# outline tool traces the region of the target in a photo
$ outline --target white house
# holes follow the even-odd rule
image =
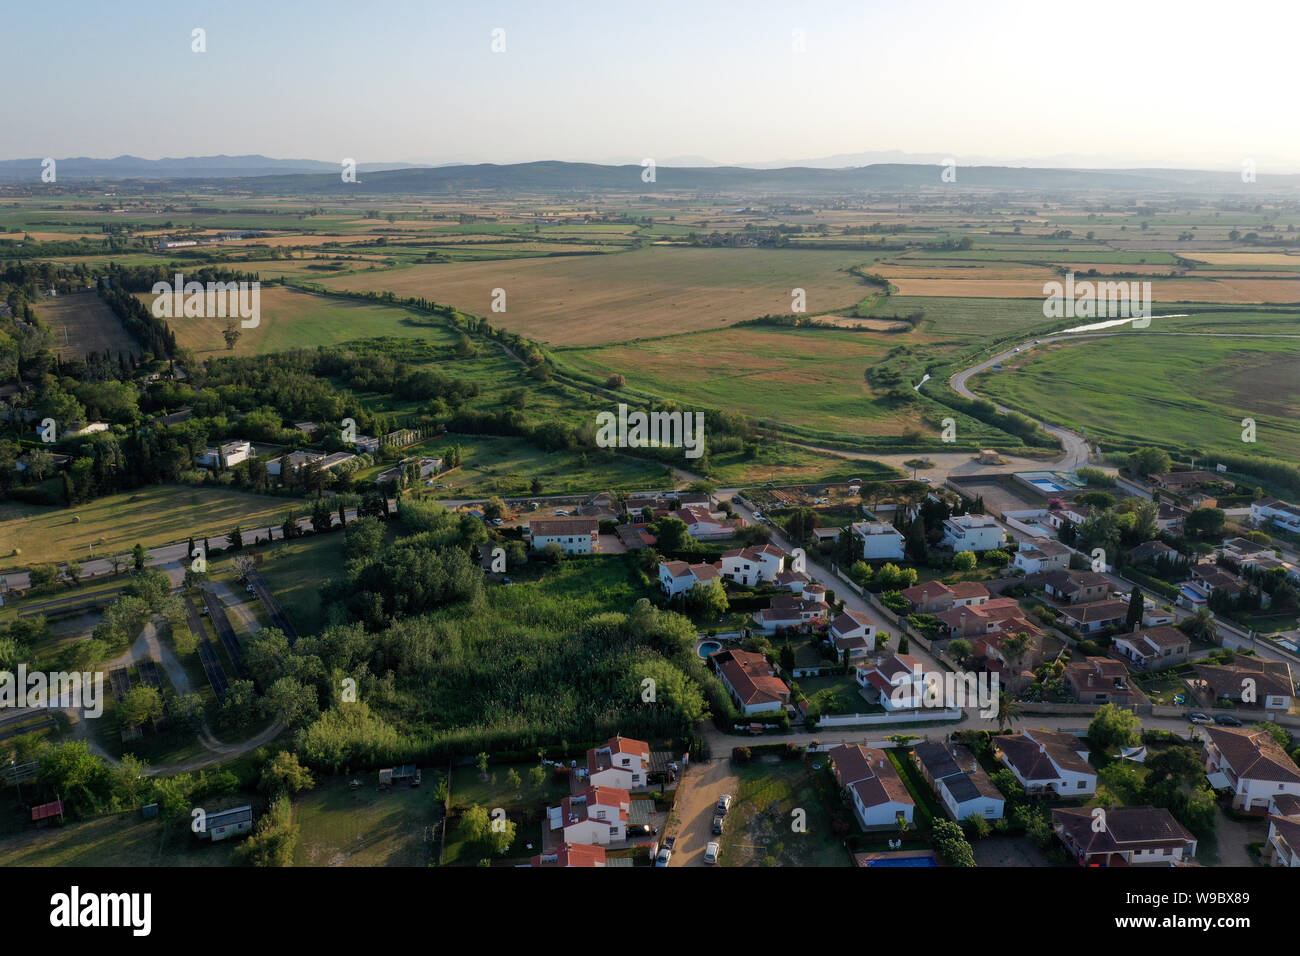
[[[876,642],[876,628],[864,614],[846,608],[832,620],[829,631],[829,640],[841,656],[847,651],[849,661],[855,661],[874,651]]]
[[[230,467],[246,460],[250,457],[252,449],[251,443],[247,441],[237,440],[223,443],[214,448],[207,449],[196,457],[196,462],[200,467],[209,468],[215,467],[219,464],[225,467]]]
[[[590,786],[579,794],[563,798],[559,807],[547,809],[549,827],[553,830],[561,830],[564,842],[586,844],[609,844],[625,840],[631,798],[627,790],[606,786]]]
[[[1039,538],[1020,547],[1013,557],[1012,564],[1028,574],[1043,573],[1050,571],[1067,569],[1071,549],[1060,542],[1044,538]]]
[[[1029,793],[1053,792],[1063,797],[1084,797],[1093,795],[1096,791],[1097,773],[1087,759],[1089,751],[1086,740],[1068,733],[1037,729],[1010,735],[1001,735],[994,738],[995,754]]]
[[[785,570],[786,552],[770,543],[756,547],[751,547],[724,552],[721,558],[721,573],[724,578],[742,585],[752,586],[765,582],[773,582]]]
[[[281,475],[283,468],[287,466],[291,474],[312,463],[323,463],[325,457],[323,453],[301,450],[297,450],[287,454],[267,459],[266,464],[268,475],[277,477]]]
[[[668,515],[683,521],[687,526],[689,533],[696,538],[709,538],[724,537],[732,534],[734,530],[730,524],[725,523],[710,512],[705,507],[690,505],[672,512]]]
[[[669,598],[689,593],[696,584],[709,581],[719,577],[720,573],[716,565],[706,564],[688,564],[682,561],[666,561],[659,565],[659,578],[660,586]]]
[[[648,743],[616,735],[603,745],[587,752],[588,782],[595,787],[607,787],[628,791],[646,786],[648,782],[650,769],[650,749]]]
[[[852,532],[863,542],[863,557],[867,560],[903,560],[905,536],[890,524],[877,521],[863,521],[852,523]]]
[[[768,607],[757,612],[753,617],[764,632],[771,633],[781,627],[797,627],[825,620],[831,608],[822,600],[795,596],[778,596],[772,598]]]
[[[1195,856],[1198,843],[1194,835],[1179,823],[1167,809],[1147,806],[1109,807],[1102,816],[1094,816],[1093,807],[1071,807],[1051,810],[1052,828],[1081,866],[1175,865]]]
[[[1300,868],[1300,798],[1287,794],[1278,794],[1271,799],[1269,809],[1269,828],[1265,848],[1265,858],[1274,866],[1293,868]]]
[[[354,449],[359,454],[373,454],[377,453],[380,447],[380,439],[376,437],[365,435],[358,435],[354,440]]]
[[[870,702],[879,704],[888,712],[894,712],[919,709],[924,705],[926,695],[925,668],[918,659],[910,655],[895,653],[888,658],[871,663],[859,664],[855,669],[855,679]]]
[[[926,741],[913,747],[913,754],[925,778],[935,790],[952,818],[959,823],[972,815],[988,819],[1000,819],[1004,815],[1005,798],[969,750],[962,745]]]
[[[545,519],[533,521],[528,525],[532,550],[541,551],[551,543],[557,543],[565,554],[590,554],[599,550],[599,522],[594,519],[579,517]]]
[[[1272,523],[1292,533],[1300,534],[1300,506],[1294,505],[1276,498],[1267,497],[1252,503],[1250,507],[1250,519],[1258,528]]]
[[[1140,628],[1131,633],[1115,636],[1113,643],[1114,650],[1129,662],[1143,669],[1158,669],[1188,662],[1190,652],[1190,639],[1181,631],[1169,625],[1147,628]]]
[[[831,763],[837,783],[851,800],[855,815],[863,828],[896,827],[900,818],[909,822],[913,820],[915,802],[884,751],[859,745],[840,745],[828,751],[827,755]]]
[[[966,551],[979,552],[997,549],[1003,545],[1006,535],[992,516],[984,514],[966,514],[945,519],[943,526],[943,543],[957,552]]]
[[[1212,788],[1232,791],[1232,807],[1242,811],[1268,807],[1272,799],[1282,794],[1300,797],[1300,769],[1268,732],[1246,728],[1205,726],[1204,756],[1207,775]]]

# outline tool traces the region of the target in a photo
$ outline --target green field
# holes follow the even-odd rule
[[[294,857],[296,866],[427,866],[432,857],[432,837],[443,814],[436,794],[438,774],[425,769],[421,788],[378,792],[376,771],[368,770],[357,775],[362,785],[355,790],[350,787],[348,777],[331,777],[319,782],[318,786],[294,799],[294,821],[301,829]]]
[[[220,489],[157,484],[132,492],[97,498],[68,509],[12,503],[0,504],[0,557],[6,569],[71,558],[85,561],[93,557],[105,557],[130,550],[137,542],[148,548],[183,542],[189,537],[211,536],[213,547],[224,547],[225,537],[236,524],[246,528],[268,522],[279,525],[289,500]],[[21,555],[10,555],[14,548],[21,549]]]
[[[1017,366],[978,376],[971,385],[976,392],[1035,416],[1086,431],[1090,437],[1173,448],[1219,449],[1290,459],[1300,458],[1300,402],[1294,385],[1300,378],[1300,340],[1119,334],[1035,350]],[[1242,442],[1242,419],[1249,417],[1256,421],[1256,444]]]

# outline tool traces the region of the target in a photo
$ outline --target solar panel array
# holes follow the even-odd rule
[[[225,694],[230,685],[224,669],[203,625],[202,618],[190,597],[186,596],[184,600],[189,626],[198,641],[198,651],[202,665],[219,703],[223,702]]]
[[[204,602],[209,612],[209,616],[238,676],[246,679],[249,675],[241,645],[230,621],[225,608],[211,589],[203,589],[202,593]]]
[[[253,586],[258,599],[262,601],[274,626],[284,633],[290,646],[294,645],[298,637],[296,630],[260,574],[256,569],[250,569],[248,575],[249,583]]]

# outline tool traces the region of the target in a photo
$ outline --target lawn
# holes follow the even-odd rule
[[[0,504],[0,555],[5,555],[3,570],[72,558],[85,562],[92,556],[101,557],[130,550],[137,542],[149,548],[209,535],[214,546],[223,546],[225,537],[235,525],[279,524],[288,503],[285,499],[227,490],[173,485],[159,485],[94,499],[71,508],[52,508],[13,503]],[[9,554],[17,547],[21,555]]]
[[[769,762],[758,758],[755,763],[735,768],[741,782],[727,817],[723,836],[715,838],[721,845],[719,864],[725,866],[849,866],[852,862],[843,843],[834,836],[823,800],[813,785],[810,768],[802,760]],[[806,831],[794,831],[795,809],[806,812]]]
[[[421,788],[380,792],[377,787],[377,773],[372,770],[357,774],[363,786],[352,790],[347,776],[327,778],[294,800],[294,822],[302,828],[293,863],[299,866],[426,866],[432,861],[433,836],[439,829],[443,811],[436,793],[439,773],[425,769]]]
[[[230,866],[235,864],[235,850],[239,841],[224,841],[213,844],[199,840],[183,823],[143,820],[137,813],[124,813],[40,830],[27,823],[19,832],[0,841],[0,868],[27,866],[88,867],[205,866]]]
[[[507,809],[558,804],[559,800],[571,792],[568,782],[555,782],[551,768],[547,766],[545,780],[538,786],[530,782],[530,772],[539,764],[535,761],[515,764],[489,764],[487,780],[476,766],[458,766],[453,773],[450,797],[452,807],[468,808],[475,805],[489,808],[501,807]],[[508,775],[512,769],[519,775],[521,783],[517,791],[509,785]]]
[[[302,636],[318,633],[325,624],[318,587],[325,578],[342,574],[344,560],[342,550],[345,535],[335,532],[261,548],[263,562],[258,568],[283,609]]]

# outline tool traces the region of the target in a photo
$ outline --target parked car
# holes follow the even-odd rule
[[[556,516],[569,516],[569,511],[562,509],[558,509],[554,512]]]
[[[1214,722],[1208,715],[1198,712],[1194,712],[1189,715],[1190,722],[1194,724],[1210,724]]]
[[[659,851],[655,864],[656,867],[667,867],[671,858],[672,852],[670,848],[664,846]]]
[[[636,836],[653,835],[658,831],[654,826],[647,824],[628,825],[626,832],[631,836]]]
[[[722,835],[725,821],[725,816],[719,812],[713,817],[712,826],[712,833],[715,835]]]
[[[710,864],[716,864],[720,847],[718,842],[711,842],[707,844],[704,859],[705,863]]]
[[[732,795],[728,794],[723,794],[719,799],[717,805],[717,813],[720,815],[725,815],[729,810],[732,800]]]
[[[1220,726],[1235,727],[1239,727],[1243,726],[1242,722],[1238,719],[1230,715],[1219,714],[1221,715],[1215,715],[1214,721]]]

